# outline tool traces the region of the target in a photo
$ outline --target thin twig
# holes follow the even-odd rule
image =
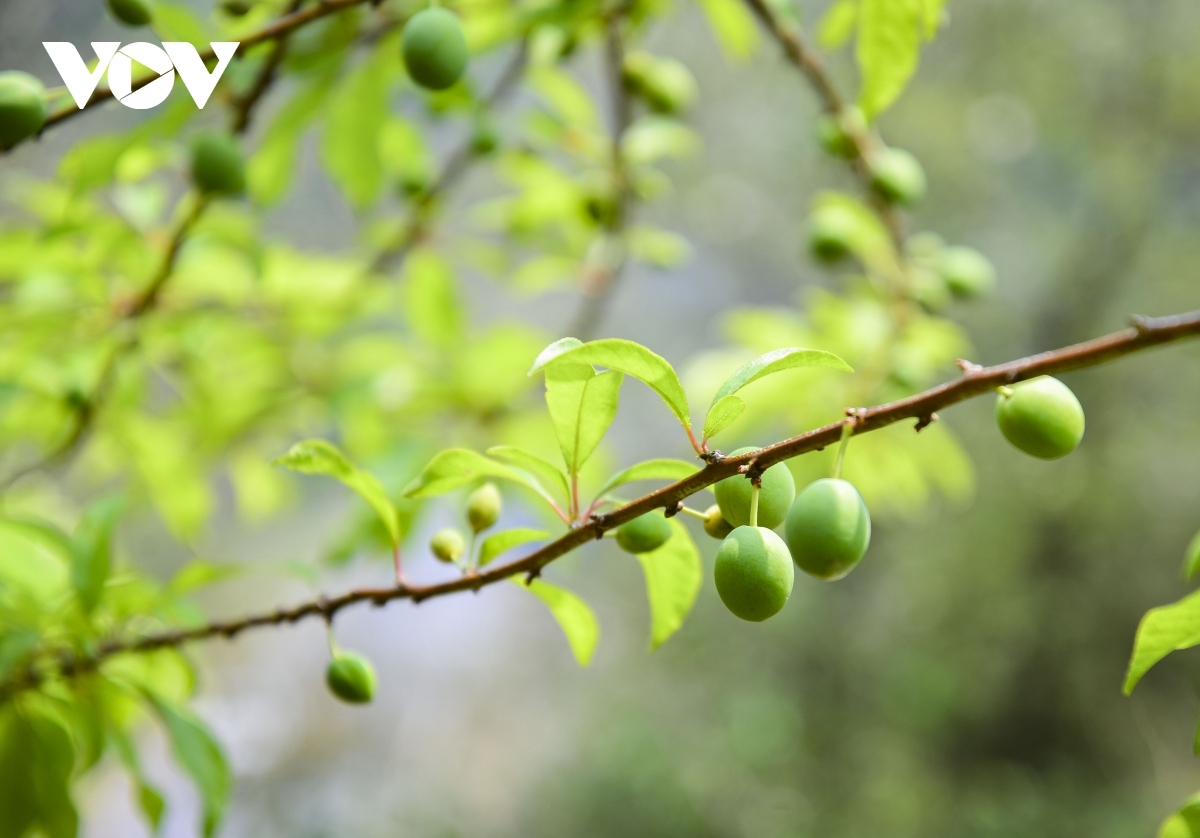
[[[287,53],[290,32],[281,35],[276,39],[269,54],[260,68],[251,87],[233,102],[234,114],[231,127],[234,133],[243,134],[248,128],[255,108],[274,82],[278,71]],[[291,0],[284,17],[295,14],[303,4],[304,0]]]
[[[1133,328],[1083,343],[989,367],[962,364],[963,374],[957,379],[908,398],[874,407],[850,409],[848,418],[745,454],[712,460],[693,475],[645,495],[604,515],[594,515],[556,540],[517,561],[439,584],[354,590],[335,597],[320,597],[296,606],[230,620],[212,622],[195,628],[167,631],[138,638],[113,638],[84,653],[65,653],[57,658],[57,669],[46,671],[31,665],[0,682],[0,700],[37,686],[52,677],[71,677],[96,669],[103,661],[118,654],[150,651],[217,637],[231,638],[251,628],[294,623],[314,615],[330,621],[342,609],[367,601],[378,607],[395,600],[421,601],[466,590],[474,590],[516,576],[536,577],[548,563],[602,536],[605,532],[655,509],[674,509],[686,498],[719,481],[743,473],[752,480],[773,464],[838,443],[848,425],[853,436],[869,432],[909,419],[925,420],[937,411],[1017,381],[1099,365],[1133,353],[1179,340],[1200,337],[1200,311],[1158,318],[1133,318]]]

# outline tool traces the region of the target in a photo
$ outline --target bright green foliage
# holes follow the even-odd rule
[[[326,668],[326,683],[331,693],[343,702],[354,704],[369,703],[373,698],[376,687],[376,675],[373,667],[367,659],[355,653],[337,652]]]
[[[71,565],[71,582],[83,611],[89,614],[101,600],[104,585],[108,581],[112,567],[111,540],[114,527],[123,509],[124,501],[119,497],[100,500],[85,513],[72,538]]]
[[[455,84],[463,75],[469,59],[469,51],[461,25],[453,13],[441,7],[432,7],[416,12],[405,25],[401,43],[402,58],[409,74],[415,82],[431,90],[443,90]]]
[[[917,68],[921,43],[935,36],[940,20],[941,8],[946,0],[858,0],[857,18],[858,34],[855,56],[863,79],[858,102],[868,117],[873,120],[893,103],[903,91]],[[842,8],[828,24],[827,40],[837,43],[843,39],[851,24],[851,12]]]
[[[976,250],[965,247],[950,247],[941,251],[938,258],[938,270],[949,289],[955,296],[965,299],[969,299],[983,295],[991,291],[996,283],[995,270],[988,259]]]
[[[206,132],[196,137],[192,146],[192,178],[198,189],[205,193],[228,196],[241,194],[244,190],[246,181],[244,160],[235,138],[225,134]]]
[[[715,504],[706,509],[703,525],[705,531],[710,537],[721,540],[727,536],[733,531],[733,527],[727,522],[721,512],[719,505]]]
[[[44,86],[37,78],[20,71],[0,71],[0,149],[6,149],[32,136],[40,130],[46,117],[46,107],[44,101]]]
[[[550,535],[543,531],[527,528],[515,528],[496,533],[486,538],[480,546],[479,565],[481,567],[487,564],[500,555],[517,546],[534,541],[544,540]]]
[[[438,560],[447,563],[455,563],[460,559],[466,550],[467,546],[466,540],[460,532],[452,528],[445,528],[437,531],[432,537],[429,546],[432,553]]]
[[[820,579],[835,580],[846,576],[863,557],[870,542],[871,525],[869,513],[857,489],[846,480],[825,478],[808,485],[798,495],[787,516],[785,531],[785,539],[794,561],[801,570]]]
[[[12,705],[0,709],[0,834],[6,838],[20,838],[29,831],[37,830],[51,838],[74,838],[78,828],[78,815],[71,799],[69,786],[77,755],[70,731],[48,707],[18,708]]]
[[[214,834],[222,818],[232,785],[231,773],[219,746],[199,720],[188,710],[148,691],[147,697],[165,727],[175,758],[194,782],[200,794],[202,806],[202,832],[206,837]]]
[[[153,20],[154,10],[151,0],[106,0],[110,12],[117,21],[131,27],[138,27],[147,25]]]
[[[1200,794],[1192,796],[1180,809],[1165,820],[1157,834],[1157,838],[1198,838],[1200,834]]]
[[[502,509],[502,499],[498,488],[494,483],[486,482],[468,496],[466,512],[469,524],[474,532],[478,533],[491,527],[499,519]]]
[[[688,110],[694,102],[698,93],[695,79],[685,65],[674,59],[654,56],[646,52],[634,51],[625,56],[623,71],[624,82],[629,90],[646,101],[652,109],[664,113],[673,114]]]
[[[714,579],[718,593],[726,606],[736,616],[746,621],[760,622],[773,616],[781,610],[790,596],[794,581],[793,563],[785,544],[774,531],[761,527],[739,526],[724,540],[717,554],[714,571]]]
[[[514,579],[514,583],[529,591],[546,605],[564,633],[573,654],[579,665],[585,667],[589,665],[598,643],[600,631],[598,622],[590,607],[576,595],[560,587],[551,584],[539,578],[530,582]]]
[[[1172,604],[1151,609],[1143,617],[1138,627],[1124,685],[1125,694],[1129,694],[1146,672],[1171,652],[1189,648],[1200,644],[1200,590]]]
[[[1194,536],[1185,552],[1183,571],[1185,580],[1191,580],[1200,570],[1200,531]]]
[[[746,405],[744,400],[735,395],[726,395],[715,400],[706,415],[703,430],[703,440],[707,441],[715,436],[739,418],[745,410]]]
[[[772,530],[783,522],[795,497],[795,482],[786,464],[780,463],[766,469],[761,478],[762,485],[758,505],[758,526]],[[736,528],[749,525],[750,519],[751,497],[753,488],[751,480],[740,474],[725,479],[714,485],[713,491],[723,516],[729,524]],[[736,449],[730,456],[737,456],[758,450],[753,446]]]
[[[996,421],[1007,440],[1020,450],[1042,459],[1057,459],[1070,453],[1081,443],[1085,428],[1084,412],[1078,400],[1067,386],[1055,378],[1044,376],[1011,385],[1010,393],[1001,393],[996,402]]]
[[[600,443],[615,417],[619,402],[619,392],[623,377],[622,372],[612,371],[598,373],[588,364],[560,363],[546,369],[546,403],[568,474],[578,474]]]
[[[635,554],[643,570],[651,615],[650,650],[656,649],[681,628],[693,606],[702,584],[703,570],[700,553],[686,528],[675,518],[668,522],[671,532],[665,542],[655,550]]]
[[[672,529],[668,520],[659,512],[655,511],[643,515],[622,525],[617,529],[616,540],[619,547],[627,552],[634,554],[648,553],[658,549],[672,536]]]
[[[904,205],[910,205],[917,202],[924,196],[926,189],[926,179],[923,168],[917,159],[910,153],[901,149],[886,148],[873,153],[869,161],[873,188],[880,196],[891,202]]]
[[[858,156],[858,147],[853,137],[865,135],[868,130],[866,120],[861,110],[854,106],[845,106],[838,114],[822,114],[817,120],[817,137],[822,148],[831,155],[846,159],[852,159]]]

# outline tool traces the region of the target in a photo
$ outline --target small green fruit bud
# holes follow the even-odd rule
[[[233,17],[241,17],[249,13],[252,9],[254,5],[253,0],[222,0],[220,7],[225,13]]]
[[[786,545],[777,534],[767,528],[743,526],[735,529],[723,542],[717,553],[714,571],[714,580],[719,596],[730,611],[743,620],[761,622],[779,612],[788,601],[794,582],[794,566]]]
[[[501,513],[502,507],[502,501],[500,493],[495,484],[488,482],[479,487],[468,497],[467,506],[467,517],[473,531],[477,533],[487,529],[496,523]]]
[[[452,86],[462,77],[469,61],[469,51],[461,25],[453,13],[441,7],[430,7],[417,12],[405,24],[401,39],[401,51],[404,64],[413,81],[429,90],[443,90]]]
[[[793,477],[785,464],[779,463],[769,468],[762,474],[758,508],[758,527],[772,529],[783,522],[795,496],[795,486]],[[721,514],[729,524],[735,527],[743,527],[749,524],[751,500],[753,487],[751,481],[744,476],[738,475],[719,481],[713,488]],[[731,457],[755,451],[756,447],[746,447],[734,451]]]
[[[19,71],[0,72],[0,149],[7,149],[36,134],[43,126],[46,115],[44,96],[45,91],[42,82],[33,76]]]
[[[719,505],[714,504],[706,510],[703,525],[705,532],[713,538],[720,540],[725,538],[733,531],[733,527],[727,522],[721,513]]]
[[[990,292],[996,283],[995,271],[989,260],[976,250],[966,247],[950,247],[941,252],[938,262],[938,269],[950,291],[954,296],[965,299],[977,297]]]
[[[466,541],[462,534],[451,528],[445,528],[435,533],[430,542],[430,548],[436,558],[444,563],[452,563],[457,561],[466,550]]]
[[[1027,454],[1043,459],[1056,459],[1071,453],[1079,444],[1084,436],[1085,424],[1084,412],[1077,398],[1067,386],[1053,377],[1043,376],[1014,384],[999,396],[996,406],[996,420],[1003,434],[1010,443]]]
[[[904,150],[885,148],[874,153],[869,162],[873,187],[877,193],[889,202],[906,205],[916,203],[924,196],[926,189],[926,179],[924,171],[919,162],[912,154]]]
[[[645,52],[635,51],[626,55],[623,66],[623,81],[627,90],[640,97],[655,111],[667,114],[681,113],[691,107],[697,96],[696,80],[686,66],[675,59],[655,56]]]
[[[834,263],[842,259],[854,250],[855,244],[861,233],[862,224],[857,214],[848,207],[837,204],[829,204],[817,208],[810,217],[809,226],[809,250],[818,261],[826,263]]]
[[[825,114],[817,119],[817,134],[820,145],[828,153],[839,158],[852,159],[858,156],[858,148],[853,138],[856,135],[863,135],[867,130],[867,122],[861,110],[854,106],[845,106],[838,115]]]
[[[195,184],[203,192],[215,195],[237,195],[245,190],[245,168],[241,151],[233,137],[219,133],[205,133],[197,137],[192,146],[192,173]]]
[[[950,291],[941,275],[934,271],[919,267],[913,267],[910,272],[910,292],[912,297],[931,313],[942,313],[950,306],[951,298]]]
[[[116,20],[126,25],[133,27],[145,26],[153,20],[153,7],[150,0],[107,0],[108,8]]]
[[[841,579],[854,568],[866,552],[870,540],[871,526],[868,510],[856,488],[847,481],[838,479],[823,479],[814,482],[801,491],[788,514],[785,532],[787,545],[797,566],[808,574],[824,580]]]
[[[358,654],[342,652],[337,654],[330,662],[326,671],[326,683],[331,692],[342,701],[355,704],[369,703],[373,697],[376,685],[376,677],[373,667],[367,659]]]
[[[671,525],[660,512],[652,512],[643,515],[619,527],[617,531],[616,540],[619,547],[627,552],[635,554],[648,553],[658,549],[672,537]]]
[[[475,154],[482,156],[491,155],[500,145],[500,134],[491,116],[482,112],[476,119],[471,140],[472,149]]]

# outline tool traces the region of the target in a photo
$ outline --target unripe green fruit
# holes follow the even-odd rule
[[[235,17],[240,17],[246,15],[253,8],[253,4],[252,0],[223,0],[221,4],[221,8],[225,13]]]
[[[809,248],[814,258],[821,262],[832,263],[839,261],[851,252],[861,229],[861,221],[852,209],[836,204],[830,204],[819,208],[812,213],[809,222]]]
[[[871,529],[869,512],[857,489],[845,480],[828,478],[815,481],[800,492],[787,517],[785,537],[793,559],[800,569],[820,579],[835,580],[847,575],[862,558],[869,544]]]
[[[941,251],[938,260],[938,269],[951,293],[960,298],[973,298],[989,292],[995,286],[995,271],[989,260],[976,250],[966,247],[951,247]]]
[[[772,530],[761,527],[742,526],[733,530],[719,548],[715,562],[714,579],[719,596],[732,613],[743,620],[761,622],[779,612],[788,601],[794,582],[794,567],[786,545]]]
[[[331,692],[338,698],[347,703],[360,704],[370,702],[374,695],[376,684],[376,676],[373,668],[369,661],[358,654],[342,652],[337,654],[330,662],[326,671],[326,683]]]
[[[1002,393],[996,403],[996,419],[1002,433],[1011,444],[1028,454],[1043,459],[1057,459],[1070,453],[1078,446],[1084,435],[1085,419],[1083,410],[1077,398],[1067,386],[1053,377],[1043,376],[1012,385],[1009,389],[1010,395]]]
[[[463,75],[469,59],[469,51],[462,28],[456,16],[445,8],[431,7],[415,13],[404,26],[401,42],[402,57],[410,77],[418,84],[430,90],[443,90],[455,84]]]
[[[673,114],[687,110],[695,101],[697,94],[696,81],[686,66],[675,59],[658,57],[639,51],[626,54],[623,66],[623,80],[626,88],[646,101],[650,108],[660,113]]]
[[[854,106],[847,106],[837,114],[824,114],[818,118],[817,125],[818,142],[827,153],[840,158],[852,159],[858,156],[858,149],[852,135],[866,133],[867,123],[861,110]]]
[[[44,100],[44,87],[40,80],[26,73],[17,71],[0,72],[0,149],[6,149],[37,133],[43,126],[46,115],[46,108]]]
[[[734,529],[724,518],[718,505],[714,504],[706,510],[703,525],[705,532],[710,536],[718,540],[726,538]]]
[[[762,475],[758,507],[758,526],[772,529],[783,522],[795,496],[795,482],[787,466],[781,463],[770,467]],[[729,524],[736,528],[749,525],[752,489],[752,482],[744,476],[738,475],[718,482],[713,488],[721,514]],[[758,450],[752,446],[735,450],[731,456],[736,456]]]
[[[236,142],[230,135],[218,133],[205,133],[197,137],[192,146],[192,173],[195,184],[202,192],[218,195],[237,195],[245,190],[245,167],[241,151]]]
[[[131,27],[145,26],[153,20],[153,8],[150,0],[107,0],[108,8],[116,20]]]
[[[873,154],[869,162],[873,188],[884,198],[890,202],[907,205],[917,202],[924,196],[926,188],[926,180],[923,168],[914,156],[905,150],[885,148]]]
[[[500,136],[494,121],[486,115],[481,115],[475,122],[471,143],[473,152],[478,155],[483,156],[489,155],[499,147],[500,141]]]
[[[445,528],[435,533],[430,542],[430,548],[435,557],[442,562],[449,563],[455,562],[464,554],[466,547],[466,541],[460,532],[450,528]]]
[[[635,554],[652,552],[667,542],[672,535],[671,526],[664,516],[657,512],[651,512],[624,524],[617,529],[616,540],[619,547],[627,552]]]
[[[473,531],[477,533],[487,529],[496,523],[501,513],[502,503],[500,492],[494,483],[489,482],[484,484],[469,495],[467,502],[467,517]]]
[[[939,273],[920,267],[912,267],[910,275],[910,291],[912,298],[919,302],[926,310],[936,314],[944,312],[951,304],[951,294],[946,282]]]

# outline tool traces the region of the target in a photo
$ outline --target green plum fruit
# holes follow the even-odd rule
[[[243,192],[245,187],[245,165],[241,151],[235,139],[228,134],[209,132],[198,136],[192,144],[192,174],[195,184],[202,192],[213,195],[237,195]]]
[[[950,291],[954,296],[964,299],[974,298],[987,293],[994,287],[996,279],[994,267],[987,258],[974,249],[962,246],[946,248],[940,253],[938,259],[938,270]]]
[[[785,464],[780,463],[770,467],[763,473],[758,508],[758,526],[773,529],[783,522],[795,496],[794,479]],[[721,514],[728,523],[735,528],[749,525],[752,488],[752,482],[743,475],[737,475],[718,482],[713,489]],[[735,450],[731,456],[736,456],[758,450],[752,446]]]
[[[657,549],[667,542],[673,534],[670,524],[662,514],[656,511],[641,516],[620,526],[617,530],[616,539],[618,546],[627,552],[635,554],[647,553]]]
[[[131,27],[140,27],[149,24],[153,18],[153,6],[150,0],[106,0],[110,12],[117,21]]]
[[[924,171],[918,160],[910,153],[900,149],[885,148],[873,153],[869,162],[872,186],[879,195],[891,203],[909,205],[917,202],[924,196],[926,189],[926,179]]]
[[[460,23],[453,13],[441,7],[430,7],[417,12],[405,24],[401,38],[401,51],[404,64],[411,78],[418,84],[430,90],[444,90],[454,85],[464,74],[469,58],[468,46]]]
[[[746,621],[761,622],[779,612],[788,601],[794,582],[794,567],[786,545],[776,533],[763,527],[739,526],[726,537],[718,551],[715,562],[714,579],[718,593],[723,602],[734,615]]]
[[[466,549],[466,541],[462,534],[453,528],[444,528],[435,533],[430,542],[430,548],[435,557],[440,561],[447,563],[454,563],[462,556]]]
[[[330,662],[326,671],[326,683],[331,692],[342,701],[355,704],[369,703],[373,697],[376,685],[376,677],[373,667],[367,659],[355,653],[339,652]]]
[[[623,81],[627,89],[644,100],[652,110],[667,114],[676,114],[689,109],[697,97],[697,86],[694,76],[683,63],[671,58],[654,56],[646,52],[637,51],[626,54],[623,65]]]
[[[43,126],[46,116],[43,83],[33,76],[19,71],[0,72],[0,149],[7,149],[36,134]]]
[[[720,540],[724,539],[732,532],[733,528],[725,519],[721,513],[719,505],[715,504],[706,509],[703,526],[706,533],[713,538]]]
[[[477,533],[487,529],[495,524],[502,512],[502,501],[500,493],[495,483],[486,482],[470,494],[467,501],[467,517],[472,530]]]
[[[996,420],[1005,438],[1023,452],[1042,459],[1056,459],[1071,453],[1081,442],[1085,429],[1085,416],[1079,401],[1067,386],[1053,377],[1043,376],[1014,384],[999,396],[996,405]]]
[[[842,578],[854,568],[866,552],[870,540],[871,526],[869,512],[860,494],[852,484],[842,479],[827,478],[815,481],[800,492],[788,514],[785,529],[785,538],[793,559],[801,570],[820,579],[833,580]]]
[[[853,137],[867,132],[867,123],[861,110],[855,106],[846,106],[838,114],[822,114],[817,121],[817,135],[819,144],[828,153],[839,158],[852,159],[858,156],[858,148]]]
[[[834,263],[844,258],[853,251],[862,231],[862,222],[856,213],[850,208],[836,204],[830,204],[817,208],[810,217],[808,231],[808,244],[810,252],[816,260],[826,263]]]

